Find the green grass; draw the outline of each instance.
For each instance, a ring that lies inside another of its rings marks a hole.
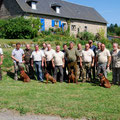
[[[62,83],[52,84],[51,83],[47,84],[38,83],[38,81],[33,81],[33,80],[29,83],[24,83],[20,81],[15,81],[11,78],[13,74],[11,73],[12,69],[11,67],[13,64],[11,58],[10,59],[12,49],[3,49],[4,51],[4,62],[2,66],[3,72],[3,79],[0,83],[0,109],[6,108],[9,109],[13,109],[18,111],[22,114],[24,114],[28,112],[38,114],[60,115],[62,117],[82,118],[84,117],[90,119],[99,119],[104,120],[108,119],[115,120],[120,119],[120,87],[118,86],[113,86],[109,89],[106,89],[102,87],[100,87],[96,84],[85,83],[73,84]],[[108,78],[111,82],[112,79],[112,74],[110,73],[108,77]],[[6,74],[7,71],[7,76]]]
[[[120,87],[118,86],[113,86],[109,89],[106,89],[95,84],[86,83],[72,84],[62,83],[61,85],[60,83],[54,84],[48,83],[50,84],[39,83],[36,81],[32,81],[29,83],[24,83],[20,81],[15,81],[9,76],[5,75],[2,81],[0,81],[0,109],[5,108],[10,109],[14,109],[18,111],[22,114],[24,114],[28,112],[31,112],[36,114],[40,113],[41,114],[60,115],[61,117],[65,117],[80,118],[84,117],[92,119],[102,119],[100,120],[107,119],[120,119],[120,102],[119,104],[120,98],[120,92],[119,94]],[[108,78],[111,79],[111,73]]]

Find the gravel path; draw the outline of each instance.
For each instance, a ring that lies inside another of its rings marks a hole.
[[[54,116],[44,115],[34,115],[30,114],[22,115],[22,117],[19,113],[19,112],[3,109],[4,110],[0,110],[0,120],[77,120],[79,119],[75,119],[67,118],[69,119],[62,118],[58,116]],[[85,119],[80,119],[83,120],[87,120]]]

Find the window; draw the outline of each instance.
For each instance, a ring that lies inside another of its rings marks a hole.
[[[87,32],[87,27],[86,25],[84,31]]]
[[[36,2],[31,2],[31,5],[32,9],[36,10]]]
[[[71,25],[71,29],[72,31],[76,31],[76,25]]]
[[[57,20],[55,20],[55,24],[56,26],[59,25],[59,21]]]
[[[56,13],[60,14],[60,7],[56,7]]]

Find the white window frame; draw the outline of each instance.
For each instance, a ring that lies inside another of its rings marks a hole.
[[[36,2],[31,2],[31,6],[33,10],[36,10],[37,9],[36,4]]]
[[[59,14],[60,14],[60,7],[56,7],[56,13]]]

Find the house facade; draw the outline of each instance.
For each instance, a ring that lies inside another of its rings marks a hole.
[[[64,29],[62,30],[67,30],[69,24],[70,28],[70,34],[76,35],[80,32],[86,31],[90,32],[94,34],[98,33],[100,29],[103,29],[105,32],[105,37],[107,34],[107,21],[93,8],[79,5],[75,4],[60,0],[1,0],[0,3],[0,19],[2,19],[19,16],[24,16],[25,18],[29,18],[31,15],[35,17],[39,17],[41,21],[42,25],[41,31],[47,30],[50,28],[54,28],[58,27]]]

